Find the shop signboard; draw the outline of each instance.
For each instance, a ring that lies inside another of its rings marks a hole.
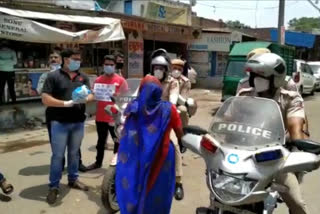
[[[128,76],[129,78],[133,78],[137,77],[138,78],[143,77],[143,69],[144,49],[144,43],[143,38],[140,32],[135,31],[135,32],[130,33],[128,39]]]
[[[122,25],[124,29],[134,30],[143,32],[154,33],[163,33],[174,34],[180,36],[186,36],[191,37],[193,29],[189,27],[185,27],[172,25],[168,25],[155,23],[144,23],[139,21],[127,20],[122,20]]]
[[[80,44],[97,43],[103,42],[120,40],[125,39],[123,31],[120,22],[116,22],[107,26],[103,26],[98,30],[85,30],[77,32],[72,32],[47,25],[42,23],[27,19],[6,15],[0,15],[0,38],[4,38],[12,40],[31,42],[42,43],[76,43]]]
[[[200,39],[194,40],[190,46],[189,45],[189,50],[207,51],[224,52],[229,52],[231,43],[231,36],[230,34],[220,33],[202,33],[202,37]]]
[[[144,22],[129,20],[122,20],[121,23],[123,27],[123,28],[128,29],[140,31],[144,31],[146,30],[146,26]]]
[[[190,21],[191,19],[190,7],[185,6],[178,3],[171,3],[163,1],[164,2],[155,2],[151,1],[149,2],[148,3],[147,10],[145,14],[146,18],[155,20],[162,21],[169,23],[187,25],[191,25]]]

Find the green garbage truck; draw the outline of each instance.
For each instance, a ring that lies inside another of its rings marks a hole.
[[[244,71],[244,66],[247,60],[246,58],[248,53],[253,50],[257,48],[268,48],[271,52],[279,55],[286,61],[287,67],[287,76],[292,76],[293,71],[294,67],[295,49],[294,47],[283,45],[275,44],[277,43],[258,41],[248,42],[236,43],[232,45],[230,53],[228,57],[228,61],[226,70],[224,74],[223,82],[222,95],[222,101],[224,101],[228,98],[236,95],[236,92],[239,81],[247,75]]]

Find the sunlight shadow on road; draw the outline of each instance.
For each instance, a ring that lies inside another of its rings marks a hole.
[[[92,152],[96,152],[97,150],[96,151],[96,147],[97,146],[93,145],[89,147],[88,150],[88,151]]]
[[[42,165],[38,166],[32,166],[24,168],[19,171],[19,175],[28,176],[35,176],[48,175],[50,170],[50,165]]]
[[[46,197],[49,189],[48,184],[42,184],[42,185],[30,187],[25,189],[21,191],[20,196],[21,197],[25,199],[39,201],[47,203],[46,201]],[[57,201],[56,204],[53,205],[54,207],[59,206],[62,204],[62,200],[69,192],[70,190],[71,189],[66,186],[68,185],[60,184],[60,193]]]
[[[113,151],[113,142],[108,142],[105,148],[106,151]],[[88,151],[93,152],[97,152],[96,147],[96,145],[93,145],[89,147],[88,150]]]
[[[98,210],[97,214],[106,214],[107,212],[103,206],[101,200],[101,186],[99,185],[100,186],[90,187],[90,191],[86,192],[87,195],[89,200],[96,203],[100,209]]]
[[[81,178],[94,179],[98,179],[104,176],[106,172],[106,169],[104,168],[100,168],[98,169],[93,170],[89,171],[88,171],[84,173],[79,174],[79,175]]]

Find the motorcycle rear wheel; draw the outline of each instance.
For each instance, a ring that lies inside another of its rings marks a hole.
[[[107,170],[103,180],[101,190],[102,190],[101,199],[104,206],[108,212],[109,213],[115,213],[119,211],[120,209],[116,198],[115,183],[116,167],[114,166],[110,166]]]

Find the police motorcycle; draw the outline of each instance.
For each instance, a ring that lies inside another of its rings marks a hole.
[[[285,130],[280,109],[278,105],[275,101],[269,99],[254,97],[244,97],[232,97],[225,101],[216,114],[208,131],[195,126],[189,126],[185,128],[185,134],[182,140],[183,144],[193,152],[199,155],[204,159],[206,166],[206,175],[207,185],[210,191],[210,207],[200,207],[196,209],[196,214],[225,214],[229,213],[240,214],[272,214],[279,200],[278,194],[282,192],[288,191],[287,187],[277,183],[276,178],[278,174],[293,172],[293,173],[305,171],[310,172],[320,167],[320,158],[316,155],[320,154],[320,144],[309,140],[298,140],[286,143],[285,140]],[[299,152],[292,152],[286,145],[294,146]]]
[[[120,93],[112,97],[113,105],[109,105],[105,107],[105,112],[113,117],[114,121],[115,128],[115,132],[118,139],[120,139],[120,137],[125,121],[124,111],[129,103],[137,97],[140,85],[141,79],[132,78],[126,80],[128,84],[128,89],[124,89],[120,88]],[[104,206],[109,213],[115,213],[119,211],[119,206],[117,202],[115,187],[115,182],[116,164],[111,163],[104,176],[101,188],[102,192],[101,199]],[[117,154],[115,154],[115,159],[117,159]]]

